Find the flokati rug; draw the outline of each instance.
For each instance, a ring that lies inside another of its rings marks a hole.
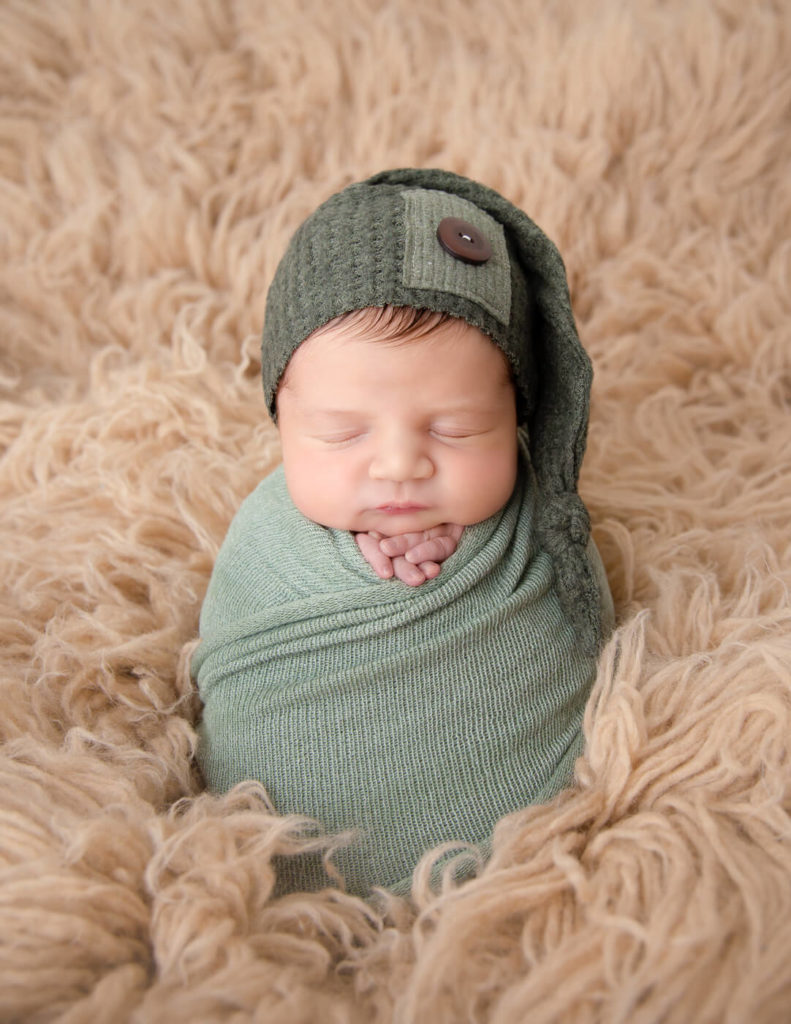
[[[275,1022],[773,1024],[791,1015],[791,416],[791,8],[782,0],[591,0],[330,0],[6,1],[0,8],[0,687],[0,1020],[18,1022]],[[351,181],[393,166],[444,167],[489,184],[526,210],[562,250],[581,336],[595,367],[590,437],[581,483],[615,598],[618,628],[602,655],[573,788],[498,823],[491,860],[479,878],[432,893],[429,860],[418,866],[410,898],[367,903],[338,892],[272,898],[278,859],[314,843],[299,821],[275,816],[262,789],[246,783],[222,798],[205,795],[193,761],[199,706],[187,668],[213,559],[238,504],[278,462],[278,443],[260,392],[258,347],[267,285],[291,232],[319,202]]]

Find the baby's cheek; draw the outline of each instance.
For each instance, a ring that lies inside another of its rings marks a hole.
[[[480,521],[492,515],[505,505],[513,492],[517,476],[516,453],[512,458],[508,451],[496,451],[482,454],[469,469],[467,480],[467,491],[469,496],[470,514],[476,516],[476,521]]]
[[[320,522],[324,500],[325,490],[320,479],[319,467],[315,466],[312,460],[304,456],[299,456],[295,458],[284,458],[284,467],[287,489],[292,500],[298,509],[305,515],[315,521]]]
[[[338,460],[323,458],[309,453],[297,459],[283,459],[286,483],[291,499],[302,514],[321,525],[336,529],[349,530],[356,528],[356,508],[357,486],[347,466]]]

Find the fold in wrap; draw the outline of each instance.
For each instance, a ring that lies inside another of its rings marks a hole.
[[[279,813],[308,815],[330,833],[356,829],[355,840],[332,857],[350,892],[365,895],[376,885],[403,892],[422,853],[445,841],[487,845],[497,819],[528,804],[546,801],[569,783],[582,742],[580,721],[595,672],[595,658],[581,647],[557,593],[552,558],[539,548],[537,524],[540,497],[523,443],[518,482],[509,504],[491,519],[465,529],[457,552],[444,563],[439,577],[416,588],[378,579],[361,555],[350,533],[323,528],[302,516],[290,501],[280,467],[243,502],[220,550],[201,616],[201,642],[192,663],[204,705],[198,757],[209,788],[219,793],[250,777],[264,783]],[[280,865],[280,890],[318,888],[331,882],[318,856],[285,857]],[[603,608],[612,608],[596,550],[588,546],[591,568],[601,587]]]

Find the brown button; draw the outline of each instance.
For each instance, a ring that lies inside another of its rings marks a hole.
[[[492,256],[491,246],[484,234],[470,223],[458,218],[447,217],[440,222],[437,229],[437,238],[444,249],[455,258],[471,264],[481,264],[487,262]]]

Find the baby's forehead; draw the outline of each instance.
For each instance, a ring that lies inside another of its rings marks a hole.
[[[503,389],[513,390],[512,372],[506,358],[492,340],[477,328],[457,318],[434,315],[440,322],[422,323],[419,329],[400,332],[395,336],[355,317],[334,321],[312,333],[293,355],[282,381],[281,391],[291,393],[303,409],[340,410],[359,405],[385,407],[394,402],[401,408],[419,409],[425,407],[462,410],[497,405],[504,401]]]

